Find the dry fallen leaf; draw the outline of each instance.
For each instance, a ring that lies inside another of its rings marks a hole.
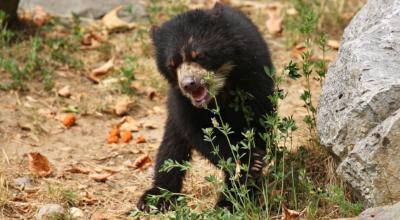
[[[118,7],[114,9],[105,15],[103,17],[101,20],[106,29],[110,31],[121,30],[128,30],[136,27],[136,25],[134,22],[130,23],[126,22],[118,17],[118,12],[124,8],[122,6],[118,6]]]
[[[42,177],[46,177],[50,175],[52,172],[49,163],[48,159],[44,156],[38,152],[30,152],[32,153],[28,153],[29,165],[29,170],[35,174]]]
[[[297,44],[291,51],[291,57],[297,59],[301,60],[302,59],[302,55],[306,50],[307,49],[303,43],[299,43],[301,44]]]
[[[294,8],[290,8],[286,10],[286,14],[289,15],[293,16],[298,14],[298,11]]]
[[[122,134],[122,141],[125,143],[129,143],[129,142],[132,138],[132,132],[130,131],[124,131]]]
[[[237,160],[236,163],[235,170],[235,174],[234,178],[237,179],[239,179],[241,176],[241,172],[240,174],[241,169],[241,165],[240,160]]]
[[[157,126],[153,124],[147,122],[143,124],[143,127],[147,129],[152,129],[150,130],[154,129],[157,129]]]
[[[327,46],[333,49],[337,50],[339,48],[340,44],[340,42],[336,40],[328,40],[327,42]]]
[[[105,182],[110,177],[116,173],[115,171],[110,170],[102,169],[102,172],[100,173],[93,174],[89,175],[90,178],[98,182]]]
[[[129,116],[124,116],[120,121],[118,124],[120,126],[120,130],[130,131],[135,132],[139,131],[139,123],[133,118]]]
[[[119,141],[120,134],[119,127],[117,126],[115,127],[113,127],[108,136],[108,139],[107,140],[109,144],[116,143],[120,142]]]
[[[68,114],[64,117],[63,122],[64,126],[68,128],[69,128],[74,125],[76,121],[76,117],[71,113],[69,114]]]
[[[282,205],[282,220],[297,220],[301,219],[304,215],[306,211],[306,209],[300,212],[288,209],[285,205]]]
[[[35,10],[34,11],[33,17],[32,19],[34,24],[39,27],[43,26],[50,18],[49,14],[40,6],[36,6]]]
[[[89,174],[90,172],[90,170],[86,168],[81,167],[74,165],[64,171],[72,173]]]
[[[82,38],[81,43],[86,46],[88,46],[92,45],[92,41],[93,37],[91,33],[85,33]]]
[[[127,113],[129,109],[129,104],[130,106],[131,102],[129,99],[121,99],[123,100],[119,100],[116,104],[114,108],[115,113],[116,115],[121,116]]]
[[[146,154],[137,158],[132,165],[128,165],[129,168],[138,169],[142,171],[143,171],[152,165],[152,160],[148,154]]]
[[[271,33],[273,35],[277,35],[282,32],[282,27],[283,17],[281,14],[281,10],[282,6],[277,4],[278,5],[274,5],[268,8],[267,11],[268,18],[266,22],[266,26],[270,34]]]
[[[85,193],[85,194],[80,201],[80,204],[85,205],[93,205],[99,202],[99,200],[88,194],[90,193],[86,192]]]
[[[99,67],[92,70],[88,77],[91,80],[96,83],[98,83],[101,81],[101,77],[108,73],[114,66],[114,58],[111,58],[111,59]]]
[[[91,32],[85,33],[82,38],[81,42],[83,46],[82,49],[96,49],[100,47],[101,45],[100,41],[101,42],[106,42],[107,40],[107,33],[103,34],[104,33],[98,33],[93,31]]]
[[[58,91],[58,95],[63,96],[61,97],[65,97],[67,98],[71,96],[70,88],[67,84],[67,86],[65,86]]]
[[[270,16],[266,23],[266,26],[269,32],[270,33],[274,35],[281,33],[282,29],[282,24],[283,18],[278,16],[273,15],[275,16]]]
[[[146,143],[147,142],[145,138],[143,137],[145,136],[140,135],[142,136],[137,137],[136,142],[136,144]]]

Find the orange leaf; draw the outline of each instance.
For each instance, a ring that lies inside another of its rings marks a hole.
[[[63,123],[65,127],[69,128],[74,125],[76,121],[76,117],[72,114],[68,114],[64,117],[63,122]]]
[[[118,143],[119,139],[119,128],[117,127],[113,127],[108,136],[108,139],[107,140],[109,144],[116,143]]]
[[[288,209],[285,205],[282,205],[282,211],[283,215],[282,216],[282,220],[297,220],[301,219],[304,215],[306,211],[306,209],[300,212],[293,210]]]
[[[139,170],[143,171],[152,165],[152,160],[148,154],[146,154],[137,158],[132,165],[128,165],[128,167],[135,169],[139,169]]]
[[[45,177],[49,176],[52,172],[50,167],[48,159],[44,156],[38,152],[30,152],[32,153],[28,153],[29,165],[29,170],[35,174],[39,175],[37,176]]]
[[[124,133],[123,131],[122,137],[122,141],[125,143],[129,143],[129,142],[132,138],[132,132],[130,131],[125,131]]]
[[[137,137],[136,142],[136,144],[146,143],[147,142],[145,138],[143,137],[145,136],[140,135],[142,136]]]

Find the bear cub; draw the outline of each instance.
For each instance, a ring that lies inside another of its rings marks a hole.
[[[264,167],[265,143],[257,133],[266,132],[266,128],[259,122],[263,117],[274,112],[274,107],[267,97],[273,94],[274,85],[273,81],[265,72],[265,68],[272,69],[273,67],[267,46],[256,26],[241,12],[228,6],[217,3],[212,9],[202,9],[192,10],[181,14],[164,23],[161,27],[153,27],[151,32],[155,51],[156,62],[159,72],[165,77],[169,84],[169,89],[167,103],[168,114],[165,126],[165,132],[156,157],[155,172],[152,188],[144,192],[137,205],[140,211],[150,211],[150,206],[146,203],[148,195],[158,195],[162,193],[160,188],[176,193],[180,192],[185,173],[177,167],[168,172],[161,172],[160,169],[165,161],[170,159],[181,164],[191,159],[192,150],[196,150],[213,164],[218,167],[220,159],[233,159],[232,151],[224,134],[215,129],[213,144],[219,148],[218,156],[214,153],[214,148],[211,143],[204,140],[203,128],[213,127],[212,118],[218,118],[210,109],[215,108],[217,103],[224,123],[230,124],[231,132],[229,138],[230,144],[239,146],[240,163],[249,165],[248,173],[241,173],[238,183],[243,184],[248,183],[248,178],[256,180],[262,176],[262,168]],[[254,129],[254,149],[243,149],[239,143],[244,138],[242,133],[247,129]],[[232,106],[238,96],[238,92],[246,95],[245,104],[249,107],[246,111]],[[232,205],[222,193],[217,203],[217,207],[225,207],[232,211]],[[161,210],[169,209],[171,202],[160,199],[155,206]],[[225,183],[229,189],[233,184],[228,172],[224,171],[225,175]]]

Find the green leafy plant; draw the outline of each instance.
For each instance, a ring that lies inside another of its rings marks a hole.
[[[136,57],[129,56],[124,59],[124,61],[123,66],[119,68],[118,72],[120,76],[119,77],[119,81],[121,89],[122,92],[127,94],[129,95],[133,95],[135,91],[131,84],[135,79],[135,72],[138,66]]]
[[[6,20],[7,16],[5,12],[1,10],[0,11],[0,47],[4,47],[7,46],[11,39],[13,38],[14,34],[14,33],[7,28]]]

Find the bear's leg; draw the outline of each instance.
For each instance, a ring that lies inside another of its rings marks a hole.
[[[146,198],[150,195],[159,195],[162,193],[160,189],[164,189],[169,191],[173,193],[178,193],[181,191],[183,179],[185,175],[185,171],[182,171],[178,168],[174,168],[168,172],[161,172],[160,169],[166,160],[170,159],[177,162],[181,164],[185,161],[189,161],[191,158],[191,149],[188,143],[171,123],[167,121],[164,136],[156,157],[155,174],[153,181],[153,187],[145,192],[141,197],[137,205],[138,209],[142,211],[149,211],[150,207],[146,202]],[[161,198],[155,206],[161,210],[167,210],[173,201],[166,201]]]

